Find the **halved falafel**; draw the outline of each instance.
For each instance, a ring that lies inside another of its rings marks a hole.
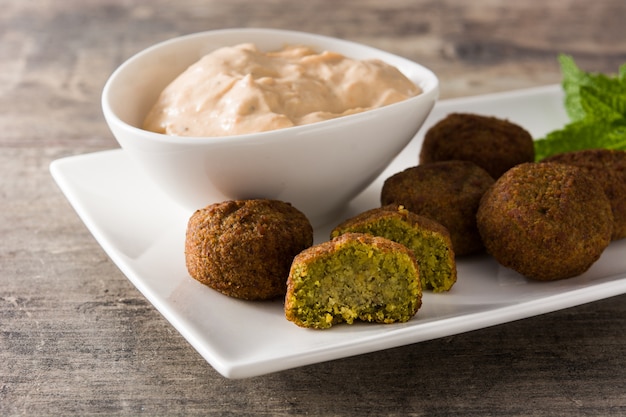
[[[355,320],[382,323],[406,322],[416,314],[422,303],[422,292],[418,266],[412,251],[400,244],[385,238],[358,233],[345,233],[333,239],[308,248],[295,257],[290,271],[284,309],[286,318],[301,327],[325,329],[339,323],[352,324]]]
[[[477,214],[477,225],[487,251],[502,265],[512,269],[529,278],[540,280],[554,280],[572,277],[583,273],[598,259],[611,240],[613,218],[609,201],[598,182],[579,168],[563,164],[546,162],[521,164],[507,171],[483,196]]]
[[[381,193],[381,205],[395,204],[404,206],[408,211],[433,219],[442,225],[449,231],[455,255],[466,255],[484,250],[476,225],[476,212],[483,193],[494,183],[494,179],[483,169],[470,161],[443,161],[408,168],[387,178],[383,185]]]
[[[366,211],[346,220],[334,228],[331,232],[331,239],[345,233],[364,233],[376,236],[380,236],[402,244],[413,251],[418,263],[421,280],[422,288],[438,292],[449,291],[456,281],[457,277],[456,263],[450,235],[447,229],[434,220],[412,213],[402,206],[390,205]]]
[[[426,132],[419,156],[419,164],[450,160],[464,160],[473,162],[484,169],[495,179],[512,167],[521,163],[534,161],[534,146],[532,137],[529,132],[520,126],[507,120],[494,117],[468,113],[452,113],[434,125]]]
[[[189,273],[196,280],[226,295],[247,300],[261,300],[284,296],[290,267],[294,257],[313,243],[313,228],[304,214],[288,203],[276,200],[255,199],[247,200],[228,201],[210,205],[195,212],[189,219],[186,235],[185,248],[186,265]]]

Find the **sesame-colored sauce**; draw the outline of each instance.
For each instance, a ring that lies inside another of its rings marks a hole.
[[[307,46],[289,46],[278,51],[260,52],[255,45],[247,43],[231,47],[221,48],[203,57],[180,75],[164,89],[144,121],[144,129],[176,136],[226,136],[265,131],[312,123],[360,112],[398,102],[421,93],[420,89],[397,69],[379,60],[354,60],[333,52],[317,52]]]

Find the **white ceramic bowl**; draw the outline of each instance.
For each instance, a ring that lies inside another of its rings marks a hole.
[[[430,112],[438,96],[438,79],[431,71],[407,59],[356,43],[308,33],[266,29],[227,29],[187,35],[157,44],[131,57],[111,75],[103,90],[102,105],[105,118],[119,144],[163,191],[190,212],[209,204],[228,199],[271,198],[289,202],[305,213],[314,224],[320,224],[336,213],[373,181],[414,136]],[[217,48],[252,41],[262,50],[276,50],[287,44],[303,44],[321,50],[334,51],[356,59],[378,58],[396,67],[423,90],[422,94],[382,108],[312,124],[259,133],[224,137],[177,137],[141,130],[143,119],[164,87],[199,58]]]

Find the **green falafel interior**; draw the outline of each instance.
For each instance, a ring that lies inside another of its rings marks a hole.
[[[364,233],[376,236],[381,236],[404,245],[413,251],[418,263],[421,280],[422,288],[436,292],[449,291],[457,279],[456,263],[449,235],[442,225],[433,225],[433,221],[409,212],[404,207],[400,206],[392,210],[384,207],[378,210],[372,210],[345,222],[334,229],[331,234],[333,238],[348,232]]]
[[[325,329],[339,323],[351,324],[356,320],[381,323],[405,322],[415,315],[421,304],[422,293],[417,264],[411,252],[403,246],[387,239],[361,234],[349,233],[305,250],[294,259],[288,281],[288,288],[285,303],[285,314],[287,319],[302,327]]]
[[[451,249],[442,239],[432,233],[415,230],[397,219],[388,219],[372,225],[369,229],[364,231],[372,234],[382,236],[402,244],[413,250],[418,262],[423,288],[437,292],[448,291],[456,281],[456,274],[453,258],[449,256]]]

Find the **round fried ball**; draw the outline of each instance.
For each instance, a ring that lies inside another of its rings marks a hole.
[[[476,225],[475,217],[481,197],[486,190],[494,183],[494,179],[483,169],[470,161],[443,161],[409,168],[390,177],[384,182],[381,193],[381,205],[395,204],[404,206],[408,211],[433,219],[448,229],[451,238],[454,251],[456,255],[465,255],[481,251],[483,247]]]
[[[313,228],[304,214],[284,201],[259,199],[249,200],[228,201],[210,205],[195,212],[189,219],[186,235],[185,250],[186,264],[189,274],[198,281],[226,295],[247,300],[264,300],[286,295],[286,284],[291,264],[295,255],[313,244]]]
[[[577,167],[556,163],[525,163],[517,166],[508,171],[486,192],[481,201],[477,215],[477,224],[487,251],[501,264],[533,279],[542,280],[554,280],[572,277],[583,273],[598,259],[611,240],[613,220],[610,203],[598,182]]]
[[[420,164],[449,160],[464,160],[473,162],[487,171],[492,177],[496,179],[513,166],[521,163],[534,161],[534,148],[532,136],[522,127],[509,121],[494,117],[465,113],[454,113],[449,115],[430,128],[426,133],[419,157]]]
[[[598,149],[589,149],[587,150],[574,151],[555,155],[544,159],[542,162],[557,162],[577,166],[599,181],[611,204],[614,222],[613,229],[612,240],[618,240],[626,237],[626,151],[620,150]]]

